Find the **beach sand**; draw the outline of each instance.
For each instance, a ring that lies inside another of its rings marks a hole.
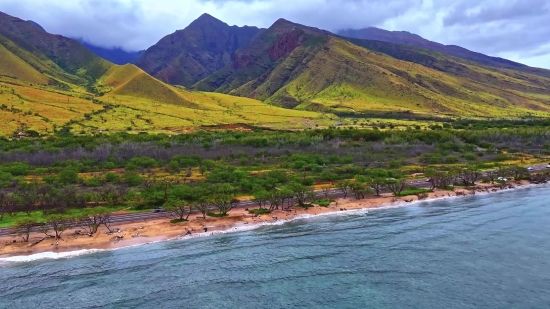
[[[169,222],[172,218],[168,214],[166,218],[119,223],[112,223],[111,230],[119,228],[121,231],[112,235],[106,234],[107,229],[103,225],[93,237],[75,234],[76,228],[65,231],[57,244],[55,238],[48,238],[33,246],[28,245],[34,241],[43,238],[44,234],[32,233],[28,243],[22,242],[21,237],[11,236],[0,237],[0,257],[27,255],[45,252],[67,252],[88,249],[110,249],[136,245],[166,240],[185,235],[189,230],[193,236],[204,232],[204,228],[208,228],[208,233],[216,233],[254,224],[268,223],[278,220],[289,220],[306,214],[315,216],[326,213],[362,209],[377,208],[386,206],[407,204],[418,200],[418,196],[394,197],[389,194],[384,194],[380,196],[370,196],[361,200],[357,200],[352,197],[339,198],[328,207],[317,206],[306,209],[295,206],[287,211],[276,210],[269,214],[258,216],[250,215],[243,206],[230,211],[227,217],[219,218],[209,217],[203,219],[201,213],[191,213],[189,221],[175,224]],[[486,184],[477,186],[475,190],[458,189],[454,191],[448,191],[436,190],[428,195],[425,201],[443,198],[474,194],[474,192],[487,193],[498,191],[502,189],[502,185],[493,185]],[[506,185],[506,188],[522,186],[530,183],[520,182]],[[122,236],[122,240],[114,241],[113,236]]]

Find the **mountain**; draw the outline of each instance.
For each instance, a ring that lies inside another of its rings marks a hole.
[[[28,20],[26,21],[32,24],[38,28],[43,31],[46,31],[41,25],[31,20]]]
[[[142,57],[146,50],[129,52],[117,47],[109,48],[100,47],[89,43],[82,39],[77,39],[81,44],[96,55],[115,64],[123,65],[130,63],[135,63]]]
[[[209,76],[229,63],[234,52],[248,44],[253,37],[262,32],[260,28],[230,26],[207,14],[204,14],[187,27],[163,38],[156,44],[147,49],[136,65],[148,73],[168,83],[188,87]]]
[[[53,35],[48,33],[34,23],[25,21],[0,12],[0,45],[36,71],[48,77],[49,83],[56,83],[65,82],[83,85],[90,85],[102,75],[113,64],[98,57],[75,41],[59,35]],[[0,66],[9,66],[9,60],[4,58],[0,60]]]
[[[269,28],[252,39],[248,45],[236,51],[229,64],[193,86],[196,90],[213,91],[253,98],[272,104],[289,108],[341,111],[409,111],[423,113],[443,113],[451,115],[483,116],[487,115],[512,117],[540,111],[550,112],[550,78],[506,68],[491,68],[469,60],[410,46],[379,41],[344,38],[322,30],[301,25],[280,19]]]
[[[425,39],[418,35],[405,31],[390,31],[373,27],[361,29],[347,29],[336,32],[340,36],[358,39],[382,41],[391,43],[407,45],[421,48],[446,54],[466,60],[475,62],[486,66],[516,70],[523,72],[540,75],[546,77],[550,77],[550,71],[542,69],[534,68],[502,58],[489,56],[454,45],[446,45]]]
[[[302,128],[304,120],[310,125],[321,117],[318,113],[277,108],[256,100],[220,94],[187,91],[182,87],[169,85],[154,77],[132,64],[116,65],[97,56],[77,41],[58,35],[48,34],[40,25],[0,13],[0,120],[0,136],[9,136],[21,131],[31,130],[44,134],[51,134],[57,131],[87,134],[103,131],[115,132],[120,131],[182,132],[194,127],[237,124],[285,128]],[[256,117],[250,117],[251,110]]]

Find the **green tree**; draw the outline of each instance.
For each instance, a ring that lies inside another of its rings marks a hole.
[[[343,192],[344,198],[346,198],[351,187],[352,183],[351,181],[346,179],[347,180],[342,180],[336,183],[336,188]]]
[[[129,184],[128,185],[132,186],[136,186],[140,185],[143,181],[143,179],[138,172],[132,171],[126,171],[124,175],[125,182]]]
[[[192,207],[187,201],[180,199],[169,199],[169,200],[165,202],[163,206],[168,213],[176,219],[180,221],[187,221],[192,211]]]
[[[57,178],[58,182],[62,184],[74,184],[78,182],[78,170],[72,167],[67,167],[62,170],[62,171],[58,173]]]
[[[14,224],[13,228],[11,229],[11,233],[23,238],[24,243],[29,241],[29,237],[32,230],[38,223],[36,219],[34,218],[26,217],[28,218],[22,218],[15,221]]]
[[[54,214],[56,215],[51,215],[45,218],[46,222],[45,226],[51,228],[55,233],[55,238],[57,239],[61,239],[61,234],[69,228],[75,225],[75,220],[71,217],[66,215],[62,215]],[[48,231],[47,227],[44,231]]]

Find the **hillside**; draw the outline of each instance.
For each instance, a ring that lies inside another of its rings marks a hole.
[[[236,124],[275,128],[298,129],[317,124],[329,124],[331,119],[314,112],[296,111],[274,107],[259,101],[219,94],[193,92],[167,84],[153,77],[134,65],[130,64],[118,66],[101,59],[88,51],[77,42],[60,36],[53,36],[34,24],[2,14],[0,29],[0,118],[0,136],[11,136],[15,132],[31,130],[43,134],[52,134],[59,131],[87,134],[102,131],[123,131],[182,132],[203,126],[232,125]],[[60,50],[45,54],[39,48],[61,44]],[[63,61],[51,55],[66,55]],[[86,63],[77,62],[73,59],[89,59]],[[74,70],[68,68],[79,65],[84,66]]]
[[[46,32],[34,23],[25,21],[0,12],[0,44],[15,55],[38,71],[60,81],[82,85],[89,85],[104,74],[112,64],[109,62],[100,58],[85,48],[79,43],[73,40],[57,35],[53,35]]]
[[[242,27],[230,26],[205,13],[183,30],[179,30],[161,39],[158,43],[147,49],[142,57],[136,64],[146,72],[168,83],[188,87],[209,76],[229,63],[234,52],[245,45],[255,36],[263,30],[253,27]]]
[[[372,40],[345,39],[321,30],[300,25],[281,19],[264,32],[253,39],[250,44],[236,52],[231,62],[223,68],[196,84],[194,88],[205,91],[213,91],[254,98],[275,105],[291,108],[331,111],[395,111],[431,114],[436,113],[459,116],[519,117],[529,115],[546,115],[550,110],[550,78],[508,69],[496,69],[480,65],[474,62],[418,48]]]
[[[425,39],[418,35],[405,31],[390,31],[373,27],[361,29],[347,29],[336,32],[339,36],[365,40],[373,40],[397,44],[407,45],[421,48],[442,53],[466,60],[475,62],[482,65],[492,67],[509,69],[542,76],[546,77],[550,77],[550,70],[529,67],[523,64],[497,57],[493,57],[469,50],[459,46],[453,45],[446,45]]]

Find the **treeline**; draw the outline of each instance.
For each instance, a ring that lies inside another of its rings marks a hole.
[[[25,162],[32,166],[40,167],[51,166],[67,161],[76,160],[88,165],[99,165],[109,161],[118,166],[135,157],[147,156],[168,163],[175,155],[196,156],[206,159],[219,159],[244,153],[253,156],[265,154],[275,156],[291,153],[321,153],[327,155],[344,155],[348,153],[354,156],[359,153],[369,153],[385,155],[392,152],[384,146],[390,146],[397,150],[417,148],[417,153],[404,153],[403,157],[415,156],[436,151],[440,153],[450,150],[458,152],[462,150],[472,152],[477,148],[485,149],[496,152],[546,154],[550,153],[550,129],[543,127],[528,128],[491,129],[481,130],[387,130],[331,129],[296,132],[266,132],[262,131],[242,132],[211,132],[203,131],[190,134],[169,136],[164,134],[99,134],[92,136],[80,136],[66,135],[54,136],[43,139],[35,138],[27,138],[15,140],[0,139],[0,161],[5,163],[16,162]]]

